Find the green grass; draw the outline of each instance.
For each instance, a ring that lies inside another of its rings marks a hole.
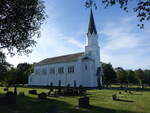
[[[122,91],[121,90],[122,94],[119,94],[119,91],[115,90],[88,90],[87,94],[90,98],[90,105],[92,106],[86,109],[82,108],[78,108],[78,98],[81,98],[79,97],[62,97],[64,96],[58,97],[48,97],[48,99],[46,100],[41,100],[37,99],[37,95],[32,95],[28,94],[28,90],[31,88],[18,88],[17,91],[20,92],[25,92],[26,97],[17,97],[17,104],[15,105],[0,105],[0,113],[45,113],[50,105],[57,105],[62,113],[150,113],[150,92],[134,92],[133,90],[133,94],[125,93],[126,92]],[[117,93],[120,99],[124,100],[128,100],[129,102],[124,101],[113,101],[111,97],[111,95]],[[36,88],[38,91],[38,93],[43,92],[48,92],[48,90],[46,89],[42,89]],[[0,87],[0,93],[1,95],[5,93],[2,87]],[[13,88],[9,89],[13,91]],[[132,102],[129,101],[134,101]]]

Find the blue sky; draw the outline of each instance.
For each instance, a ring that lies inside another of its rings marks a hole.
[[[98,4],[99,5],[98,9],[93,11],[96,25],[99,36],[99,43],[101,50],[100,49],[101,57],[101,61],[106,62],[106,63],[111,62],[114,68],[120,66],[126,69],[136,69],[140,68],[145,69],[150,69],[150,42],[149,44],[150,36],[150,26],[149,22],[145,23],[145,29],[142,30],[137,27],[137,23],[138,21],[134,12],[131,11],[127,13],[119,8],[118,6],[104,9],[102,5]],[[84,0],[45,0],[46,10],[48,17],[45,22],[42,26],[41,31],[41,38],[37,39],[37,45],[33,48],[33,52],[27,56],[20,56],[10,57],[8,56],[7,60],[16,66],[19,63],[26,62],[30,63],[37,62],[46,58],[58,56],[73,53],[80,52],[84,51],[84,47],[86,44],[86,34],[88,26],[89,18],[89,9],[84,8]],[[130,8],[134,4],[132,1]]]

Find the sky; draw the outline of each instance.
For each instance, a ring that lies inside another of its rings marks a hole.
[[[99,36],[99,41],[101,61],[107,63],[111,63],[115,67],[122,67],[126,69],[140,69],[138,68],[146,69],[150,69],[150,42],[149,44],[150,36],[150,26],[149,22],[145,23],[145,28],[141,30],[139,27],[137,27],[138,20],[135,13],[131,10],[127,13],[121,9],[117,6],[105,9],[102,5],[98,3],[98,9],[93,11],[94,16],[98,34]],[[36,39],[37,43],[36,47],[33,47],[33,52],[27,56],[23,55],[24,56],[17,56],[17,55],[13,57],[7,56],[7,61],[16,66],[20,63],[25,63],[23,62],[31,63],[38,62],[46,58],[64,55],[79,52],[83,52],[86,44],[86,35],[88,27],[90,13],[89,9],[85,8],[84,4],[84,0],[45,0],[46,12],[48,17],[44,23],[41,28],[41,38]],[[131,8],[136,4],[132,1],[129,8],[133,9]]]

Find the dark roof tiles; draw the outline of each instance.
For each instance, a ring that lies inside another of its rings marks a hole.
[[[49,58],[43,60],[35,64],[37,66],[51,64],[59,63],[72,61],[76,60],[80,57],[84,55],[83,51],[82,53],[78,53],[72,54],[61,56]]]

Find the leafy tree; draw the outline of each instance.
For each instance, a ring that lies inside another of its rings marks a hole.
[[[142,69],[139,69],[135,71],[135,76],[136,76],[138,80],[140,85],[143,86],[144,78],[144,73]]]
[[[111,64],[109,62],[108,64],[104,63],[102,65],[104,76],[103,75],[103,80],[104,84],[108,85],[106,86],[110,85],[111,85],[111,84],[116,82],[116,73],[113,68]]]
[[[135,75],[135,72],[132,70],[126,70],[128,83],[137,84],[138,81]]]
[[[149,85],[150,87],[150,70],[144,70],[144,83]]]
[[[7,61],[6,63],[6,57],[4,53],[0,52],[0,81],[2,81],[3,80],[5,75],[11,66]]]
[[[28,82],[28,77],[33,71],[33,65],[25,63],[21,63],[17,65],[16,72],[16,84],[27,84]]]
[[[39,30],[41,25],[45,19],[44,2],[41,0],[0,0],[0,50],[5,49],[7,49],[9,54],[13,55],[17,53],[19,54],[23,53],[27,54],[31,52],[31,48],[30,47],[34,46],[36,43],[35,39],[32,37],[39,37],[40,32]]]
[[[117,78],[118,81],[121,85],[126,84],[128,83],[127,78],[127,74],[125,70],[123,68],[119,67],[114,70],[116,70]]]
[[[15,68],[11,68],[11,69],[7,71],[2,82],[4,82],[2,83],[9,87],[10,86],[15,85],[17,76],[16,75],[16,69]]]
[[[86,7],[89,7],[87,8],[94,6],[96,9],[97,7],[97,2],[101,2],[102,6],[103,4],[105,8],[109,7],[110,6],[119,5],[120,7],[121,8],[127,12],[129,11],[129,4],[134,1],[135,2],[134,6],[135,5],[134,7],[132,3],[133,9],[133,11],[136,13],[137,17],[138,19],[139,17],[140,24],[137,25],[141,27],[139,28],[143,28],[144,26],[144,21],[149,21],[150,19],[150,0],[86,0],[85,3]]]

